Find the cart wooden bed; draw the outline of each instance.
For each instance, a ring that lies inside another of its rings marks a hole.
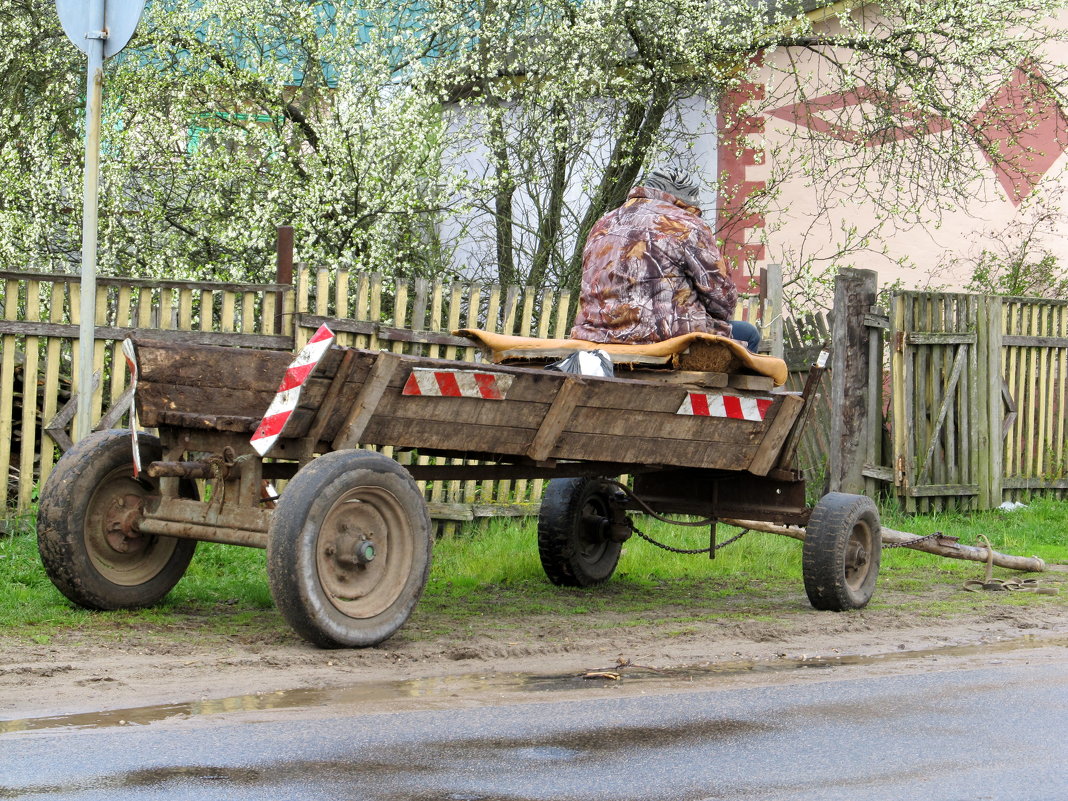
[[[97,431],[64,454],[41,492],[38,545],[49,577],[69,599],[87,608],[110,609],[154,604],[182,577],[198,540],[267,548],[271,593],[286,620],[307,640],[325,647],[373,645],[389,637],[406,621],[424,588],[430,564],[433,531],[417,480],[549,478],[539,518],[538,547],[545,573],[556,585],[587,586],[607,581],[633,528],[629,512],[706,516],[714,536],[716,519],[739,518],[806,527],[802,569],[808,598],[817,609],[839,610],[864,606],[873,594],[879,563],[879,518],[873,502],[861,496],[829,493],[812,509],[805,504],[805,482],[792,463],[814,383],[802,394],[772,390],[771,381],[714,374],[600,378],[521,366],[489,365],[332,346],[322,353],[265,459],[249,442],[264,431],[264,416],[293,360],[293,354],[140,340],[129,345],[137,373],[136,407],[141,427],[159,432],[135,437],[140,471],[136,470],[130,431]],[[454,464],[403,465],[371,447],[465,460]],[[275,482],[286,482],[279,498],[272,495]],[[612,479],[631,476],[626,487]]]

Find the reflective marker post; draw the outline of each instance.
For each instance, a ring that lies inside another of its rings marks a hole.
[[[133,35],[144,9],[145,0],[56,0],[57,12],[65,32],[72,43],[88,57],[86,89],[86,131],[84,171],[81,280],[80,282],[79,367],[76,378],[77,414],[73,440],[77,441],[90,433],[92,426],[92,389],[95,331],[100,135],[104,60],[121,51]]]
[[[104,0],[90,0],[86,50],[88,57],[86,92],[86,133],[84,167],[82,246],[80,293],[79,362],[77,380],[77,422],[73,438],[76,442],[88,435],[92,427],[92,394],[93,358],[95,339],[96,278],[98,233],[99,158],[104,51],[107,37]]]

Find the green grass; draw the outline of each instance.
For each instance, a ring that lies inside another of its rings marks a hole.
[[[413,621],[413,637],[466,628],[506,631],[526,626],[530,618],[590,615],[590,627],[640,626],[655,621],[680,634],[701,620],[773,621],[804,607],[800,543],[788,538],[754,532],[720,551],[716,557],[670,554],[634,536],[627,543],[613,580],[593,590],[558,588],[547,582],[538,559],[535,520],[499,519],[474,526],[436,542],[431,578]],[[191,633],[264,641],[292,636],[271,603],[263,550],[201,543],[186,576],[159,606],[146,610],[94,613],[73,606],[48,581],[38,557],[32,517],[9,521],[6,535],[0,535],[0,631],[45,644],[57,635],[106,637],[151,636],[180,640]],[[884,511],[883,525],[921,535],[939,531],[972,545],[984,534],[998,551],[1020,555],[1036,555],[1049,562],[1068,563],[1068,502],[1038,498],[1022,510],[909,517]],[[1068,598],[1000,597],[993,599],[966,593],[953,593],[951,599],[933,602],[927,593],[933,584],[952,585],[983,576],[983,564],[947,559],[904,549],[884,551],[880,584],[871,609],[895,608],[916,615],[962,612],[987,603],[1068,602]],[[708,528],[681,528],[638,517],[637,525],[646,534],[679,548],[699,548],[708,545]],[[721,525],[720,541],[738,533]]]

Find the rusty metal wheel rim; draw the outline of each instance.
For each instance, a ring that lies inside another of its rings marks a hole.
[[[90,562],[102,577],[116,585],[125,586],[140,586],[157,576],[168,564],[177,546],[177,539],[141,534],[137,528],[145,500],[155,494],[154,488],[134,478],[129,467],[125,466],[112,471],[97,485],[87,505],[83,533],[85,547]]]
[[[846,545],[844,571],[846,584],[852,591],[859,591],[866,580],[872,568],[873,544],[873,535],[870,527],[865,520],[859,520],[853,527]]]
[[[379,487],[358,487],[344,494],[333,504],[323,519],[316,541],[316,567],[320,584],[330,603],[345,616],[360,619],[374,617],[386,611],[402,594],[411,572],[414,559],[415,536],[412,525],[401,501],[389,490]]]

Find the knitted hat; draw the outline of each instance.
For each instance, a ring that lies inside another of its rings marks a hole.
[[[657,167],[647,175],[643,182],[644,186],[666,192],[695,207],[700,205],[700,187],[692,176],[684,172],[669,167]]]

